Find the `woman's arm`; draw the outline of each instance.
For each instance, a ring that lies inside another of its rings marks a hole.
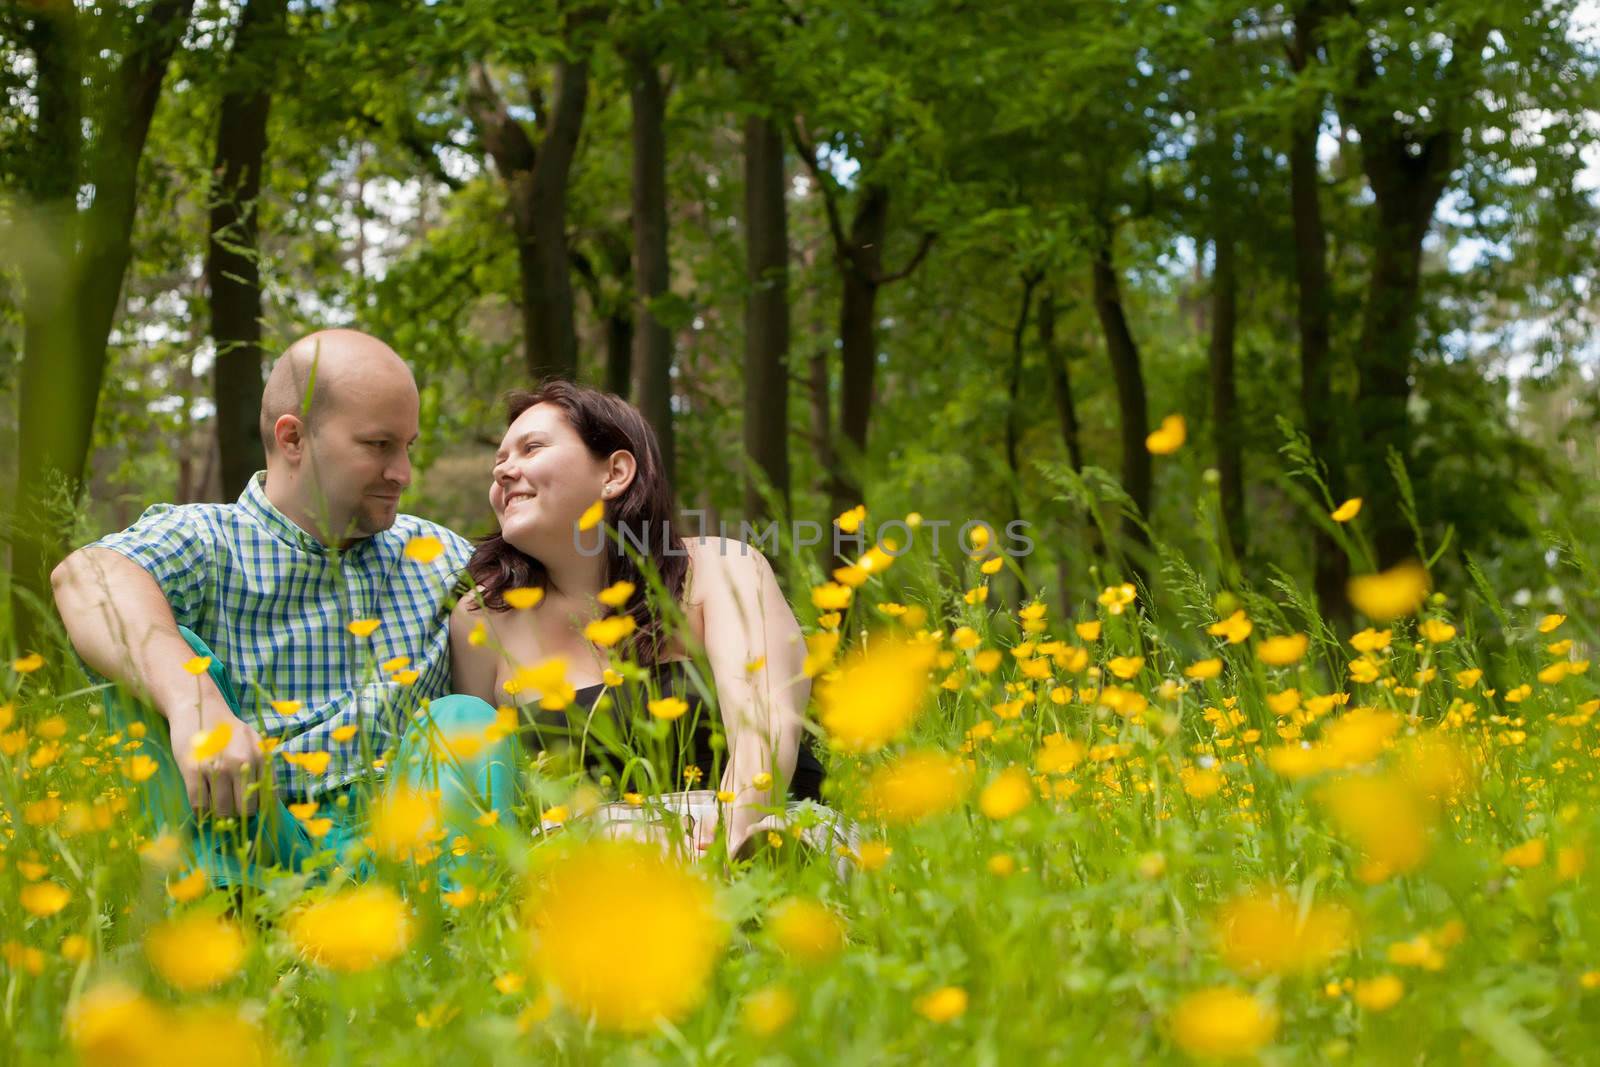
[[[497,656],[490,642],[485,641],[477,645],[472,644],[469,636],[482,619],[484,613],[471,595],[460,598],[450,617],[450,631],[452,690],[457,693],[477,696],[491,704],[497,704],[496,680],[497,674]]]
[[[691,541],[696,595],[701,599],[705,642],[729,746],[729,760],[721,785],[736,796],[729,818],[729,851],[736,852],[754,824],[766,815],[760,808],[771,804],[775,786],[792,778],[801,741],[803,712],[810,695],[810,682],[803,670],[805,651],[800,627],[764,554],[737,540],[712,537]],[[774,779],[768,788],[756,788],[754,778],[765,772]]]

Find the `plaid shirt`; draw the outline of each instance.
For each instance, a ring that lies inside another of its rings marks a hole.
[[[448,595],[472,548],[455,532],[414,516],[399,514],[393,526],[340,552],[328,549],[267,501],[263,472],[256,474],[235,504],[152,505],[132,527],[93,543],[122,554],[147,570],[164,592],[178,623],[202,637],[223,664],[243,705],[241,717],[279,744],[271,758],[278,795],[287,802],[320,797],[369,773],[367,759],[395,751],[407,720],[420,701],[450,693]],[[407,541],[427,534],[439,539],[445,551],[429,564],[404,557]],[[330,755],[325,774],[291,762],[283,755],[325,753]],[[368,638],[354,637],[345,626],[357,619],[380,619],[379,628]],[[272,701],[299,701],[292,714],[278,714]],[[335,741],[333,733],[346,725],[359,727],[349,740]],[[409,686],[390,677],[403,669],[418,672]],[[410,658],[406,667],[382,664],[401,656]]]

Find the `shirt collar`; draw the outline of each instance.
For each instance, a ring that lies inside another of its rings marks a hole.
[[[274,537],[310,554],[322,556],[331,555],[330,549],[274,506],[265,493],[266,471],[258,471],[250,479],[237,501],[238,506],[262,525]],[[368,548],[369,543],[378,541],[380,535],[359,539],[342,553],[346,557],[361,553]]]

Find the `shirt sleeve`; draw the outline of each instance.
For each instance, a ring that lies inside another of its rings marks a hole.
[[[133,525],[122,531],[108,535],[88,546],[112,550],[135,562],[149,572],[163,592],[179,625],[194,628],[202,610],[212,572],[213,539],[204,506],[158,504],[148,508]]]

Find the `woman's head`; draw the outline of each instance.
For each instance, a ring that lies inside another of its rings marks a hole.
[[[503,611],[506,588],[546,585],[548,575],[541,559],[555,552],[569,557],[580,546],[592,555],[602,536],[598,528],[578,537],[576,526],[582,513],[597,500],[604,502],[606,526],[625,532],[629,545],[642,548],[675,600],[681,591],[687,564],[672,523],[676,508],[653,428],[633,405],[614,395],[565,381],[551,380],[530,391],[517,391],[508,396],[508,427],[497,453],[489,496],[500,530],[480,542],[468,568],[475,582],[484,587],[486,604]],[[642,594],[647,585],[613,536],[605,536],[606,584],[628,579],[640,589],[630,607],[644,639],[635,650],[648,661],[660,636],[648,615]]]

